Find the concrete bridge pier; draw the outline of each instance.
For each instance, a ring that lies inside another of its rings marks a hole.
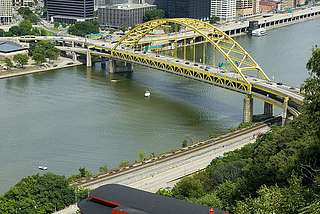
[[[264,102],[264,116],[266,117],[270,117],[274,116],[274,107],[273,105],[266,102]]]
[[[90,51],[91,50],[87,49],[86,58],[86,63],[87,67],[91,67],[92,66],[91,57]]]
[[[251,95],[247,95],[244,99],[243,106],[243,122],[251,122],[253,119],[253,99]]]
[[[125,65],[123,66],[117,66],[116,62],[117,62],[116,60],[112,59],[110,59],[109,62],[109,73],[126,72],[132,72],[133,70],[133,64],[125,62]]]
[[[282,126],[286,125],[286,124],[288,117],[288,105],[289,97],[286,97],[284,100],[283,106],[282,119]]]
[[[106,58],[105,57],[101,57],[101,64],[104,65],[105,65]]]
[[[72,52],[72,57],[73,61],[76,61],[77,60],[77,56],[76,52]]]

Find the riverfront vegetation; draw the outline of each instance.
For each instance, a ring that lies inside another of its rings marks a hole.
[[[184,178],[169,191],[160,189],[158,193],[204,205],[229,211],[231,213],[320,213],[320,108],[320,49],[316,47],[312,49],[312,56],[306,66],[310,72],[310,76],[301,88],[305,93],[305,99],[302,114],[284,127],[272,126],[272,131],[259,136],[256,142],[245,146],[241,149],[225,153],[223,159],[214,159],[205,170],[189,177]]]
[[[241,149],[225,153],[223,159],[214,159],[206,169],[192,176],[184,178],[170,190],[159,190],[157,193],[228,211],[233,213],[320,213],[320,91],[320,48],[315,47],[312,52],[312,56],[307,64],[307,68],[310,72],[310,76],[302,87],[305,97],[302,114],[284,127],[273,126],[272,131],[259,136],[256,142],[245,146]],[[91,172],[80,166],[78,174],[68,178],[48,172],[42,176],[38,174],[23,178],[0,198],[0,213],[49,213],[63,208],[76,201],[86,198],[89,191],[79,187],[69,185],[71,181],[92,176]],[[146,152],[140,151],[136,161],[145,160]],[[102,172],[109,171],[106,164],[98,170]],[[126,166],[129,161],[123,161],[119,166]],[[154,158],[154,153],[149,156]]]

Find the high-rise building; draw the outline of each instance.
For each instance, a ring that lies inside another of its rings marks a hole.
[[[210,1],[212,0],[168,0],[168,16],[171,18],[191,18],[203,20],[206,20],[210,18]]]
[[[12,22],[13,12],[12,4],[12,0],[0,0],[0,23],[3,24],[8,24]]]
[[[121,4],[111,5],[102,6],[98,8],[98,17],[100,21],[101,26],[118,28],[124,23],[126,23],[129,27],[133,25],[138,25],[142,23],[143,23],[143,19],[146,11],[150,10],[154,10],[157,9],[156,5],[142,4],[136,4],[129,3],[125,4]]]
[[[77,21],[88,21],[94,18],[94,0],[47,0],[47,8],[48,18],[49,18],[51,22],[58,22],[62,23],[64,22],[69,24],[73,24]]]
[[[168,1],[170,0],[145,0],[145,2],[152,5],[156,5],[157,7],[157,9],[161,9],[165,11],[166,12],[168,12]]]
[[[230,20],[235,18],[236,16],[236,0],[212,0],[211,3],[211,15],[209,16],[215,16],[220,18],[220,20]]]

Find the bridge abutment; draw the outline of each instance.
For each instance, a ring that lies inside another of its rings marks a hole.
[[[243,122],[251,122],[253,118],[253,99],[251,95],[249,95],[244,98],[243,107]]]
[[[117,62],[116,60],[112,59],[110,59],[109,62],[109,73],[126,72],[132,72],[133,70],[133,64],[129,63],[126,62],[124,66],[117,66],[116,62]]]

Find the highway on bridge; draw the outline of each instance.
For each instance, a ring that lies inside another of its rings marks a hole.
[[[106,42],[99,40],[77,37],[69,37],[61,36],[51,37],[47,36],[30,38],[20,37],[20,41],[33,40],[50,40],[56,43],[57,47],[62,51],[77,54],[82,54],[87,55],[87,66],[91,64],[91,57],[95,56],[109,58],[109,61],[119,60],[127,63],[139,65],[147,67],[216,86],[246,95],[247,101],[244,108],[244,116],[247,111],[244,121],[252,121],[252,97],[262,100],[267,104],[279,107],[283,109],[283,115],[286,120],[288,111],[296,117],[300,112],[300,107],[303,101],[303,93],[298,89],[284,83],[276,83],[271,81],[263,70],[254,60],[237,42],[220,30],[215,27],[201,21],[184,18],[180,19],[169,19],[155,20],[141,24],[120,38],[114,41]],[[207,62],[205,56],[208,44],[213,46],[213,55],[220,54],[224,58],[225,62],[223,66],[217,66],[214,58],[213,62]],[[192,46],[204,43],[200,62],[196,61],[195,46],[193,49],[193,59],[187,59],[186,54],[186,46]],[[183,26],[183,30],[168,35],[163,33],[158,35],[160,28],[170,23],[175,23]],[[177,48],[183,49],[183,56],[177,57]],[[153,51],[149,50],[150,47],[161,47],[161,50],[158,49]],[[272,116],[274,110],[271,110],[268,116]]]

